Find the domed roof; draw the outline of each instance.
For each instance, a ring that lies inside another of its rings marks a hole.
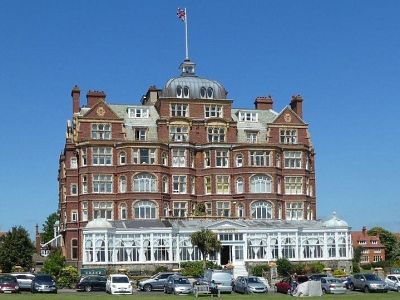
[[[190,60],[185,60],[181,65],[182,72],[181,76],[172,78],[166,83],[164,88],[162,91],[162,97],[169,97],[187,99],[226,99],[227,92],[223,86],[218,82],[213,80],[202,78],[196,76],[194,70],[195,64],[189,61]]]
[[[326,227],[334,228],[339,227],[348,227],[348,223],[343,220],[340,219],[336,217],[336,212],[333,212],[333,214],[332,218],[324,222],[323,225]]]
[[[99,219],[95,219],[87,223],[86,228],[113,228],[112,224],[105,219],[97,218]]]

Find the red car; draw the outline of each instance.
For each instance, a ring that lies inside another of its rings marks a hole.
[[[300,276],[296,276],[296,281],[292,280],[292,278],[286,278],[275,284],[275,288],[276,292],[278,292],[286,294],[291,294],[291,292],[295,289],[298,284],[308,281],[309,279],[307,276],[303,275],[298,275]]]
[[[3,293],[19,293],[19,286],[17,280],[14,276],[8,275],[0,275],[0,292]]]

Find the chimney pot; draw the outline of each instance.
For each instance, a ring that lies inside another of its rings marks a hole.
[[[264,96],[262,96],[256,97],[254,104],[255,104],[255,109],[262,110],[272,110],[273,108],[273,100],[271,96],[270,95],[266,97]]]

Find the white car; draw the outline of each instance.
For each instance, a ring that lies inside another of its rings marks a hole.
[[[400,274],[389,274],[385,279],[385,281],[387,285],[388,289],[395,291],[400,292]]]
[[[106,292],[112,294],[133,294],[132,282],[129,279],[125,274],[112,274],[107,277],[106,288]]]

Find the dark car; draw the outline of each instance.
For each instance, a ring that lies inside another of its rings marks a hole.
[[[57,293],[57,289],[55,281],[51,275],[45,274],[37,274],[33,280],[32,281],[31,288],[31,292],[34,293],[40,292],[51,293]]]
[[[104,291],[106,290],[106,286],[107,278],[102,276],[84,276],[86,277],[81,277],[79,281],[76,286],[76,290],[79,291],[83,291],[87,292],[94,291]]]
[[[0,292],[3,293],[19,293],[20,290],[19,287],[17,280],[14,276],[8,275],[0,275]]]

